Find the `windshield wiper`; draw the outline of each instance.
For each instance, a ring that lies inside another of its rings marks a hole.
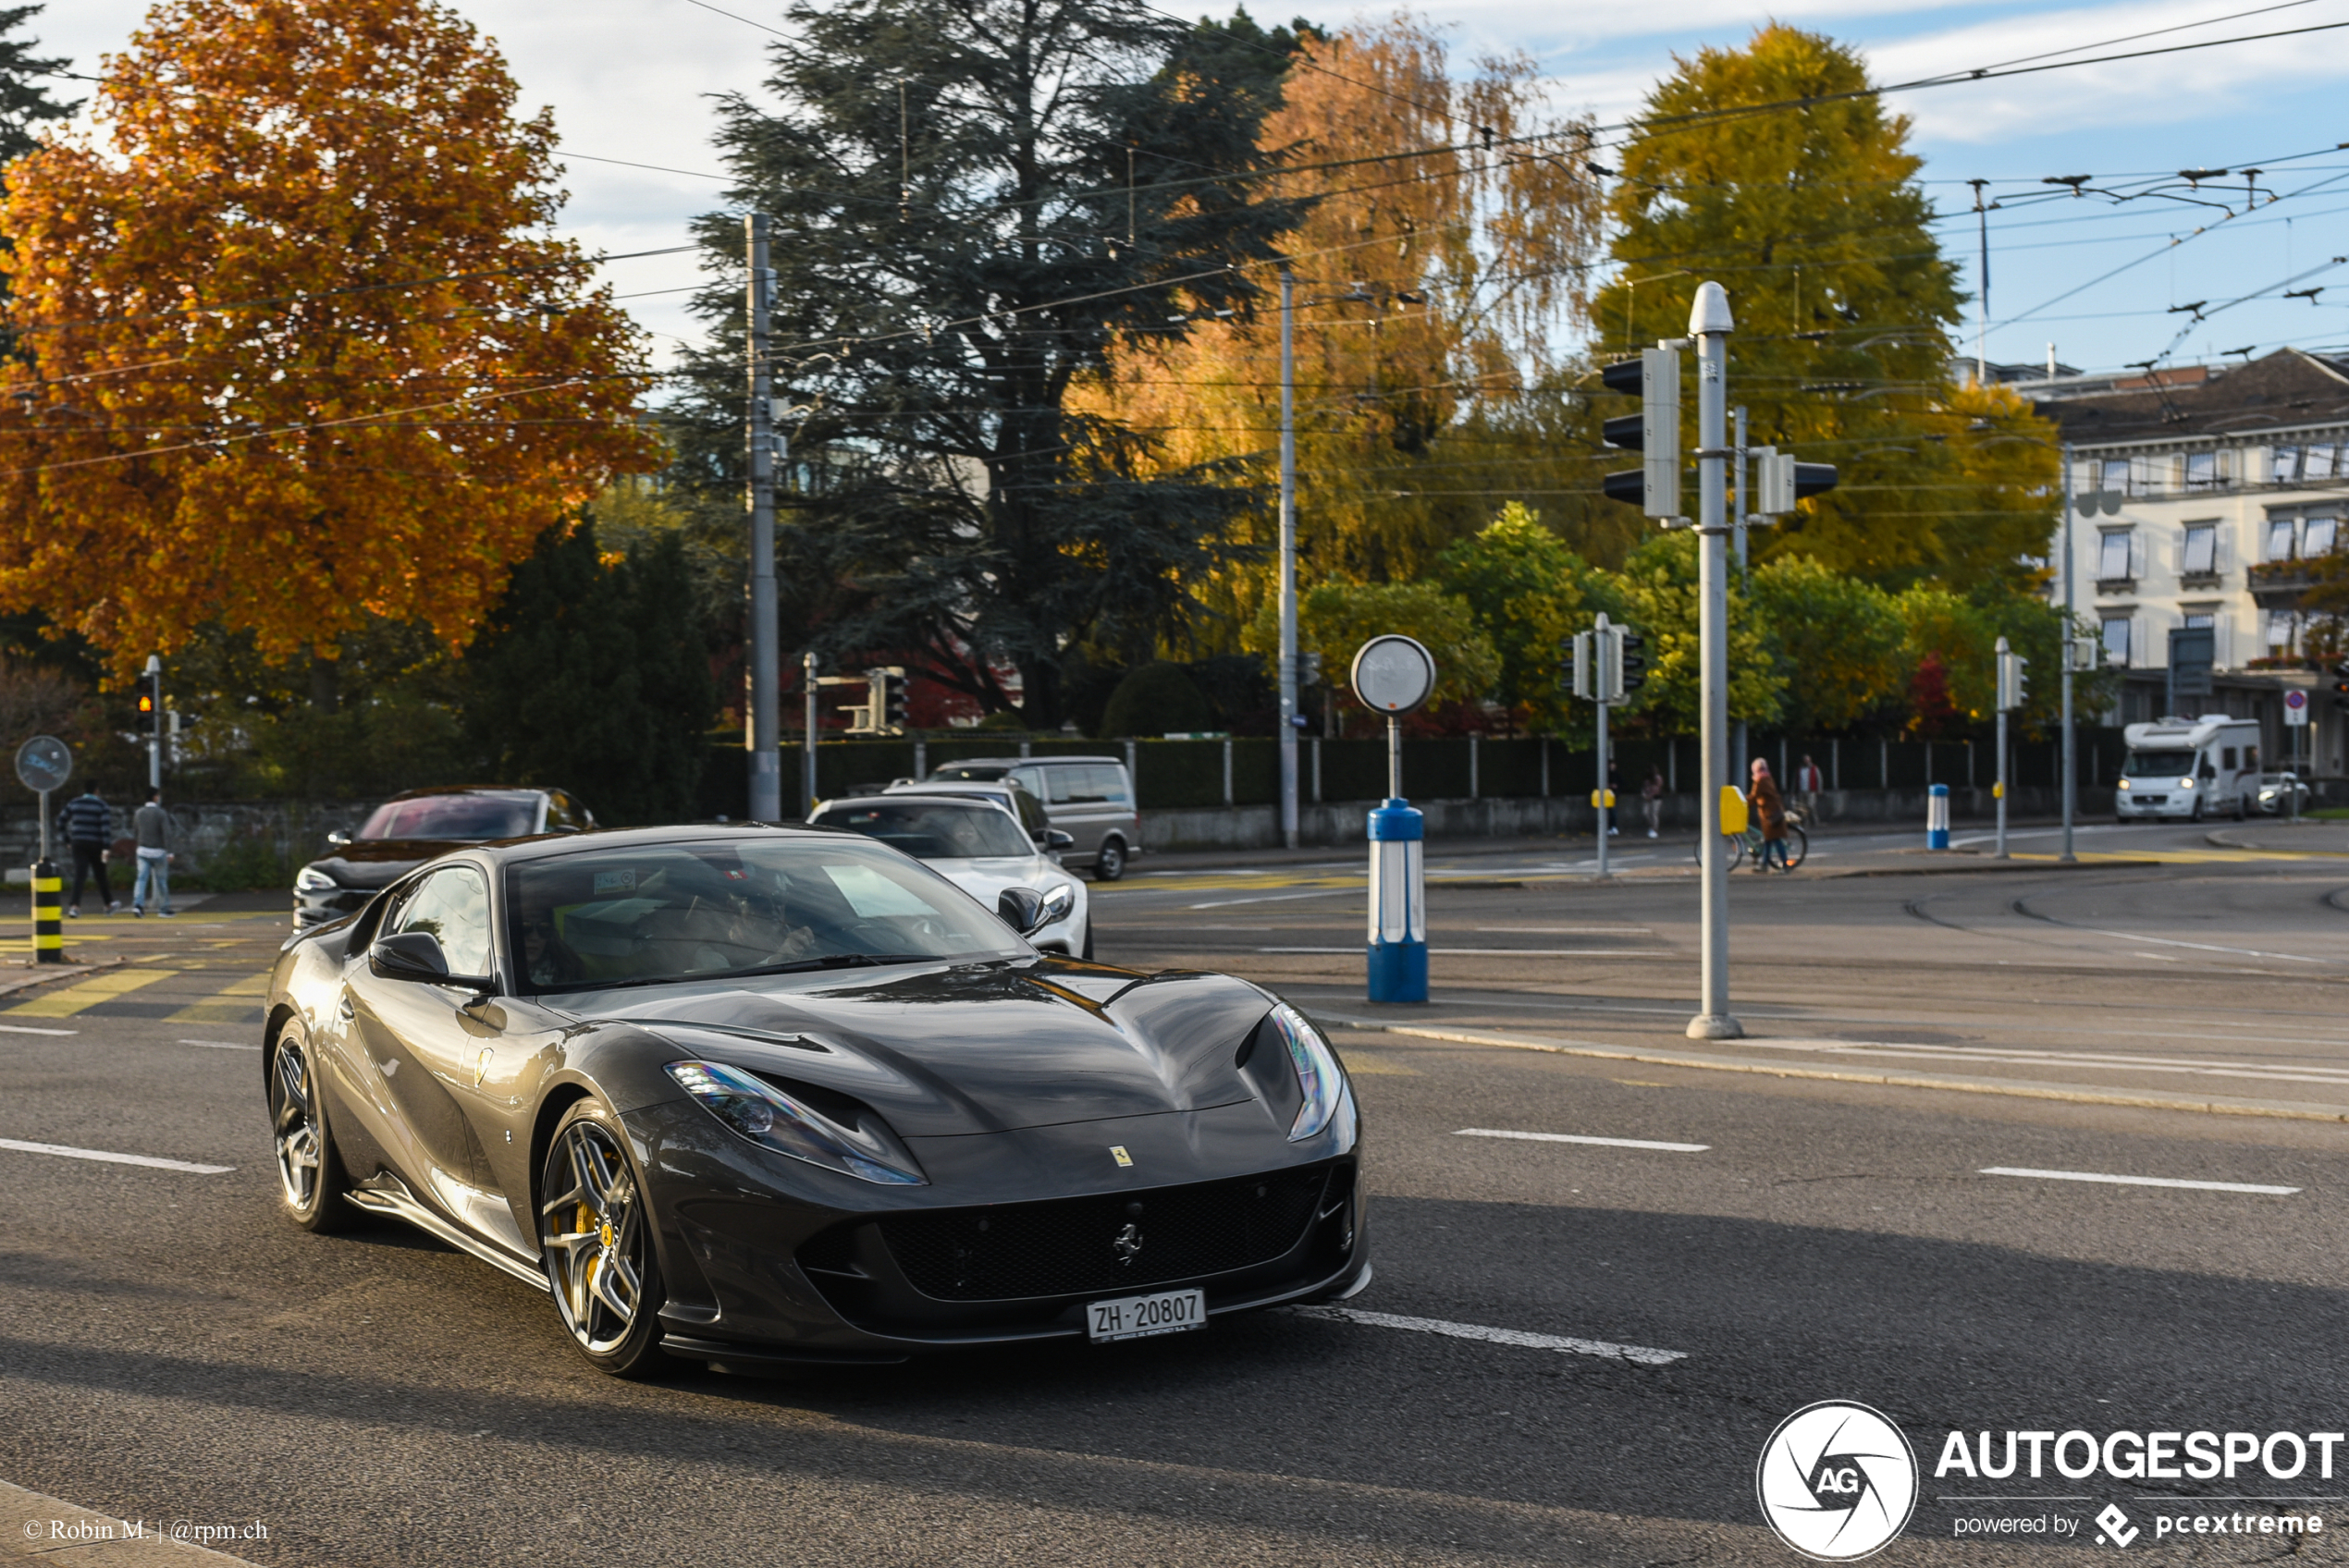
[[[755,976],[855,967],[878,966],[917,962],[941,962],[940,955],[902,953],[891,954],[842,953],[777,964],[728,971],[719,977]]]

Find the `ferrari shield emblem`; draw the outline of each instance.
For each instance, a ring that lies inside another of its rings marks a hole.
[[[1117,1166],[1121,1168],[1130,1168],[1135,1162],[1124,1145],[1110,1145],[1110,1151]]]

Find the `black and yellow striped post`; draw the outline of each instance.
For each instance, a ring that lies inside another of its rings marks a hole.
[[[56,864],[44,858],[31,867],[33,960],[36,964],[63,963],[62,913],[62,879]]]

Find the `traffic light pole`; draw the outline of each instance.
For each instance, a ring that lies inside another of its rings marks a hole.
[[[1734,555],[1741,583],[1749,560],[1748,516],[1750,512],[1748,477],[1748,416],[1746,407],[1739,406],[1733,410],[1735,459]],[[1743,780],[1749,753],[1747,724],[1740,719],[1734,725],[1731,758],[1734,778]]]
[[[1996,642],[1996,655],[1999,668],[1998,698],[1996,706],[1995,745],[1996,749],[1994,794],[1996,819],[1996,844],[1994,859],[2008,860],[2008,815],[2007,794],[2009,740],[2008,677],[2009,641],[2002,635]]]
[[[2076,563],[2073,548],[2072,448],[2066,443],[2060,448],[2062,517],[2060,544],[2062,552],[2064,656],[2060,662],[2061,784],[2061,845],[2059,860],[2069,864],[2076,861],[2073,841],[2076,788],[2076,758],[2073,700],[2073,651],[2077,631],[2074,619]]]
[[[779,734],[779,631],[775,573],[774,502],[775,480],[771,375],[769,361],[769,218],[756,212],[745,217],[747,250],[748,472],[751,521],[750,709],[746,729],[748,758],[748,815],[752,821],[782,821]]]
[[[158,655],[151,655],[143,671],[149,685],[150,717],[152,720],[147,740],[149,757],[150,788],[160,789],[162,781],[162,738],[164,722],[163,668]]]
[[[1293,325],[1294,277],[1285,261],[1280,266],[1281,329],[1279,550],[1278,613],[1279,620],[1279,753],[1281,819],[1285,846],[1294,850],[1299,843],[1299,766],[1297,728],[1299,706],[1299,650],[1296,563],[1297,549]]]
[[[1728,1010],[1728,858],[1722,832],[1722,800],[1728,763],[1727,588],[1730,527],[1727,515],[1726,344],[1733,325],[1726,291],[1716,282],[1700,283],[1691,308],[1689,329],[1698,345],[1699,558],[1702,738],[1701,842],[1702,882],[1702,1011],[1687,1024],[1687,1035],[1702,1039],[1731,1039],[1742,1036],[1742,1028]]]
[[[803,786],[805,811],[812,812],[818,797],[818,702],[819,685],[818,663],[816,654],[811,650],[804,655],[804,714],[805,717]]]

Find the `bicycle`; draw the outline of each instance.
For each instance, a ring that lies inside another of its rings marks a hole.
[[[1728,870],[1734,871],[1750,858],[1759,866],[1764,838],[1758,826],[1750,825],[1744,832],[1724,836],[1728,858]],[[1803,815],[1799,807],[1789,806],[1786,810],[1787,823],[1785,868],[1790,871],[1802,865],[1807,857],[1808,842]],[[1702,862],[1702,837],[1692,849],[1692,857]]]

